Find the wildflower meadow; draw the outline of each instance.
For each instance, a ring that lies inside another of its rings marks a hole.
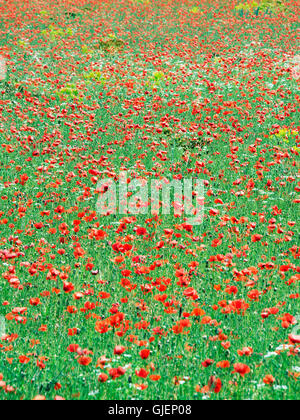
[[[300,162],[299,85],[300,77],[299,2],[279,0],[64,0],[0,0],[0,400],[167,400],[178,401],[217,400],[297,400],[299,395],[300,355],[299,255]]]

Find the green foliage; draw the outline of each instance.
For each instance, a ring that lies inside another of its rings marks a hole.
[[[54,92],[60,99],[68,98],[70,99],[74,99],[79,97],[79,90],[76,85],[77,84],[71,83],[69,83],[64,87]]]
[[[42,32],[42,36],[43,36],[45,40],[49,40],[50,42],[54,42],[66,37],[69,37],[73,35],[73,29],[71,28],[61,29],[63,28],[57,28],[56,26],[52,25],[51,24],[48,28],[43,30]]]
[[[266,12],[271,12],[276,13],[281,12],[287,10],[287,6],[285,1],[283,0],[262,0],[260,1],[255,1],[243,3],[239,3],[235,8],[238,12],[243,13],[259,13],[259,11]]]
[[[125,44],[124,40],[118,39],[114,34],[110,34],[104,38],[95,45],[94,46],[95,50],[99,48],[103,50],[108,53],[114,53],[119,51],[123,49]]]

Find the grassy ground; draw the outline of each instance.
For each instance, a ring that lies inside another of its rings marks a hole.
[[[143,0],[63,2],[9,0],[0,5],[0,53],[7,70],[0,83],[0,258],[1,262],[0,291],[0,399],[60,398],[74,399],[296,399],[299,391],[299,229],[299,68],[297,64],[297,37],[299,9],[295,2],[281,8],[237,7],[237,1]],[[205,181],[205,216],[202,226],[191,226],[183,215],[179,217],[147,214],[102,216],[97,213],[98,182],[105,178],[118,179],[121,170],[128,172],[128,179],[200,178]]]

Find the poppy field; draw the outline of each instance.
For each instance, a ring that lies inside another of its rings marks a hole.
[[[299,243],[300,167],[299,81],[300,77],[299,2],[279,0],[246,1],[204,0],[9,0],[0,2],[0,400],[294,400],[298,398],[300,369]],[[162,213],[167,203],[161,198],[157,211],[152,213],[150,200],[136,198],[132,184],[152,180],[183,183],[186,179],[201,180],[204,187],[202,223],[191,223],[175,193],[171,198],[171,214]],[[106,190],[101,182],[106,179],[118,183],[121,173],[126,175],[126,199],[136,211],[99,213],[98,199]]]

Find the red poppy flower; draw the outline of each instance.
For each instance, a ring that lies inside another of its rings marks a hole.
[[[86,356],[80,356],[82,357],[78,358],[78,360],[77,360],[80,365],[84,366],[88,366],[92,361],[92,360],[90,357]]]
[[[237,363],[235,364],[234,365],[234,372],[238,373],[243,377],[247,374],[251,372],[250,367],[242,363]]]
[[[142,349],[139,354],[142,359],[146,359],[148,358],[150,354],[150,350],[148,349]]]

